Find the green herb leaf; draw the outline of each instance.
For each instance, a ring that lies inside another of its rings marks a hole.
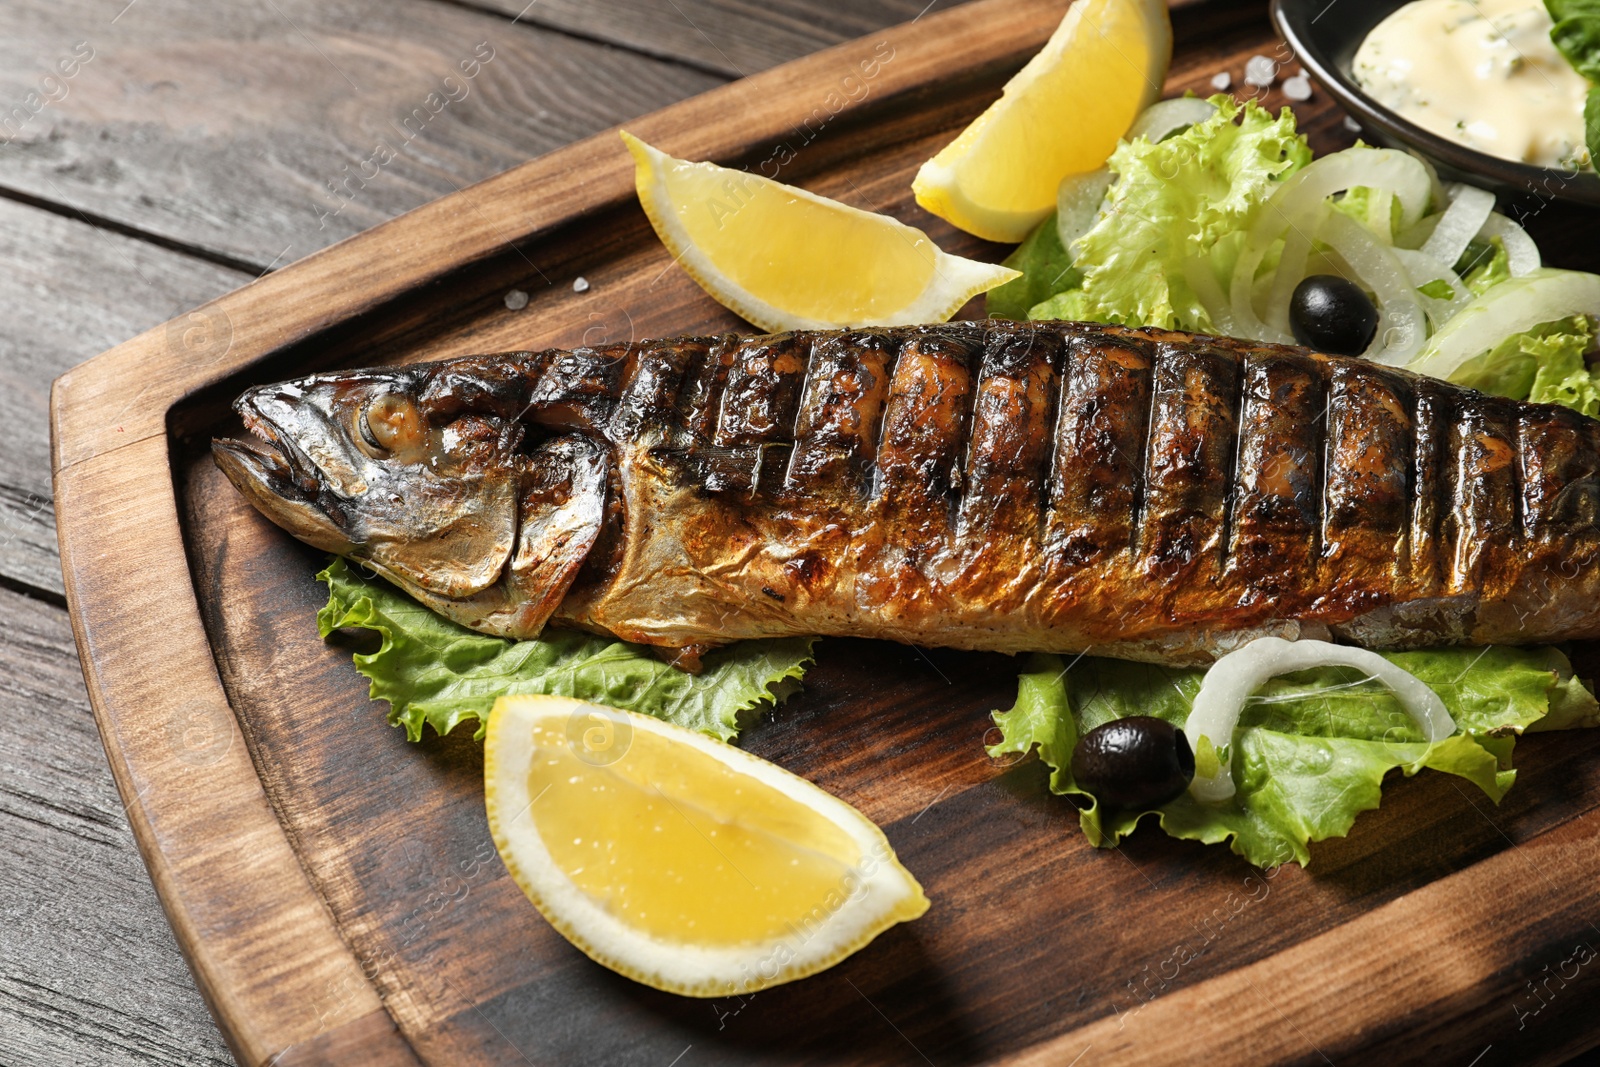
[[[1443,278],[1430,281],[1416,290],[1423,295],[1434,299],[1449,300],[1454,298],[1454,289]]]
[[[993,716],[1003,735],[990,755],[1036,750],[1051,769],[1051,791],[1077,798],[1082,829],[1094,845],[1112,847],[1148,814],[1170,835],[1210,843],[1224,842],[1257,866],[1309,861],[1308,843],[1346,834],[1358,813],[1378,806],[1383,778],[1394,769],[1410,775],[1426,767],[1467,778],[1497,802],[1515,778],[1510,763],[1515,734],[1525,729],[1566,728],[1600,722],[1600,707],[1590,690],[1571,676],[1570,666],[1558,650],[1492,646],[1389,654],[1387,658],[1416,675],[1440,695],[1457,721],[1458,734],[1431,746],[1392,694],[1353,669],[1325,668],[1270,679],[1247,706],[1232,744],[1237,795],[1225,804],[1203,804],[1186,793],[1154,812],[1107,811],[1076,785],[1070,771],[1071,749],[1080,734],[1111,720],[1137,714],[1152,715],[1183,726],[1205,671],[1167,668],[1107,659],[1081,658],[1069,668],[1056,656],[1033,656],[1020,677],[1017,705]],[[1221,755],[1203,742],[1195,760],[1220,765]]]
[[[1058,292],[1073,288],[1081,282],[1082,274],[1072,267],[1072,257],[1060,243],[1056,220],[1056,212],[1052,213],[1003,261],[1003,265],[1022,272],[1021,276],[989,291],[986,297],[986,313],[989,317],[1019,320],[1028,318],[1029,308]]]
[[[1600,4],[1590,0],[1545,0],[1545,5],[1555,23],[1550,32],[1550,39],[1557,49],[1577,71],[1592,82],[1600,81]]]
[[[337,629],[352,627],[376,631],[383,640],[378,652],[353,656],[356,668],[371,681],[370,697],[390,702],[389,723],[405,727],[409,741],[420,741],[425,723],[442,736],[469,719],[479,721],[475,738],[483,738],[490,708],[500,695],[539,694],[561,695],[642,712],[729,741],[738,734],[741,714],[760,705],[779,702],[796,690],[810,661],[815,637],[744,641],[706,654],[703,672],[694,676],[659,659],[649,648],[581,632],[549,628],[538,639],[514,641],[476,633],[437,615],[382,579],[360,576],[340,557],[316,576],[329,586],[329,602],[317,615],[319,632],[325,639]]]
[[[1473,240],[1455,266],[1455,271],[1470,291],[1476,296],[1481,296],[1487,289],[1510,278],[1509,256],[1500,238],[1496,237],[1487,241]]]

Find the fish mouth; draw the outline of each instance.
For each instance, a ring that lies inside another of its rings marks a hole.
[[[232,484],[267,516],[294,535],[328,551],[347,552],[353,546],[350,538],[324,509],[325,485],[320,470],[283,430],[259,412],[241,403],[239,409],[251,438],[214,438],[211,444],[214,460]]]
[[[238,408],[251,438],[246,439],[220,438],[213,440],[213,452],[224,471],[239,486],[239,479],[234,477],[236,471],[252,482],[268,486],[279,495],[296,501],[308,503],[315,500],[323,486],[320,472],[288,434],[264,415],[241,402]]]

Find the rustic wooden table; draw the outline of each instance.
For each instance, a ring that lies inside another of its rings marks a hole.
[[[46,413],[51,379],[80,361],[258,276],[416,206],[627,118],[954,0],[352,0],[211,4],[180,0],[8,0],[0,17],[0,428],[0,697],[6,710],[0,747],[0,1064],[232,1063],[174,942],[135,848],[91,718],[64,605],[51,506]]]
[[[132,840],[90,716],[64,605],[50,498],[46,412],[50,380],[76,363],[264,273],[434,198],[612,124],[751,72],[960,0],[511,0],[266,0],[262,4],[214,5],[184,0],[8,0],[0,36],[0,473],[0,689],[7,712],[0,747],[0,1064],[231,1063],[174,943]]]

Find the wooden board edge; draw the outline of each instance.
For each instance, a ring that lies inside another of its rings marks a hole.
[[[1070,1062],[1092,1048],[1091,1062],[1114,1062],[1123,1067],[1153,1067],[1203,1058],[1194,1045],[1194,1019],[1224,1018],[1229,1039],[1224,1060],[1236,1067],[1368,1059],[1388,1053],[1406,1062],[1426,1049],[1429,1062],[1466,1062],[1487,1045],[1509,1046],[1534,1023],[1546,1041],[1496,1061],[1533,1065],[1558,1062],[1600,1042],[1592,1023],[1592,998],[1561,992],[1600,952],[1600,934],[1591,916],[1600,913],[1600,812],[1590,812],[1474,864],[1294,946],[1189,987],[1182,986],[1182,956],[1150,961],[1148,971],[1134,975],[1118,1012],[1002,1061],[1008,1067],[1047,1067]],[[1557,974],[1548,1003],[1533,983]],[[1560,970],[1562,962],[1573,964],[1573,975]]]
[[[389,1016],[292,849],[248,754],[206,640],[192,584],[151,594],[135,574],[188,574],[166,436],[169,413],[177,401],[326,328],[570,220],[632,198],[632,164],[612,129],[443,198],[253,282],[118,346],[57,378],[51,392],[51,451],[61,563],[72,625],[96,722],[136,842],[201,994],[240,1063],[316,1062],[315,1048],[340,1046],[339,1034],[364,1034],[366,1060],[414,1064],[416,1057],[397,1029],[380,1024]],[[785,135],[802,110],[783,87],[865,58],[871,42],[848,43],[638,119],[628,126],[680,153],[726,159]],[[966,65],[1020,63],[1053,29],[1050,0],[980,0],[886,34],[904,48],[956,35],[972,44],[974,27],[987,22],[986,48],[968,47]],[[170,739],[161,735],[179,713],[199,707],[226,739],[216,760],[172,769]],[[203,819],[226,813],[232,839],[249,842],[240,857],[194,856]],[[919,89],[932,67],[928,59],[895,67],[873,99]],[[248,938],[248,926],[288,915],[295,937],[279,939],[270,958]],[[311,978],[349,994],[309,1022],[300,1005]],[[569,196],[539,198],[540,185],[572,169],[592,176]],[[206,885],[206,874],[230,862],[234,872],[226,895]],[[309,287],[341,298],[316,305],[293,297]],[[718,114],[739,114],[741,123],[716,124]],[[262,984],[262,973],[278,974],[278,985]]]
[[[60,547],[71,622],[97,727],[137,846],[199,990],[240,1064],[320,1062],[315,1050],[347,1047],[353,1033],[361,1035],[364,1063],[416,1064],[416,1056],[394,1025],[373,986],[299,862],[262,786],[222,687],[191,589],[154,588],[136,578],[139,573],[188,573],[165,440],[153,439],[58,473],[55,481]],[[231,849],[214,847],[219,819]]]

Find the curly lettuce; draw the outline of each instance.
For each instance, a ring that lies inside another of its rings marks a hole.
[[[374,630],[382,640],[377,652],[352,656],[357,670],[369,679],[371,699],[390,702],[389,723],[404,727],[410,741],[421,741],[425,724],[442,736],[466,721],[477,721],[476,739],[484,737],[490,708],[500,695],[553,694],[629,709],[731,741],[747,712],[780,702],[798,689],[817,638],[766,639],[741,642],[706,654],[702,673],[693,675],[663,662],[650,648],[577,631],[548,629],[537,639],[516,641],[479,634],[439,616],[382,579],[360,575],[339,557],[316,576],[329,587],[329,601],[316,618],[323,639],[344,628]]]
[[[1439,693],[1459,726],[1457,734],[1431,746],[1389,690],[1368,683],[1360,672],[1342,668],[1322,668],[1272,679],[1247,704],[1235,741],[1234,772],[1238,793],[1225,804],[1204,804],[1185,793],[1155,811],[1105,810],[1074,781],[1069,763],[1079,736],[1106,722],[1131,715],[1153,715],[1182,727],[1205,672],[1200,669],[1174,669],[1108,659],[1082,658],[1068,667],[1057,655],[1033,655],[1020,677],[1016,705],[993,716],[1002,738],[987,750],[992,757],[1035,752],[1050,769],[1050,790],[1075,799],[1085,835],[1096,846],[1113,847],[1148,814],[1171,836],[1209,843],[1227,842],[1232,850],[1258,866],[1310,861],[1309,843],[1347,834],[1359,812],[1378,807],[1382,779],[1396,768],[1409,776],[1426,767],[1468,779],[1498,803],[1515,778],[1511,757],[1516,735],[1528,729],[1570,728],[1600,724],[1600,706],[1557,649],[1451,648],[1388,655]]]
[[[1591,417],[1600,416],[1600,381],[1585,360],[1594,343],[1594,325],[1587,316],[1580,315],[1543,324],[1505,339],[1487,353],[1463,365],[1452,379],[1481,391],[1517,399],[1564,405]]]
[[[1278,184],[1311,161],[1312,154],[1287,107],[1275,117],[1254,102],[1238,104],[1225,94],[1209,99],[1219,109],[1212,117],[1153,144],[1142,138],[1119,144],[1107,163],[1116,174],[1096,223],[1068,249],[1082,279],[1029,309],[1029,319],[1071,319],[1208,332],[1216,328],[1185,276],[1191,261],[1212,272],[1224,288],[1251,225]]]

